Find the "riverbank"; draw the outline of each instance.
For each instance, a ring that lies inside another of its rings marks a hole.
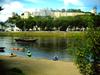
[[[21,37],[53,37],[66,38],[80,38],[84,37],[85,33],[86,32],[76,31],[67,32],[63,31],[29,31],[25,32],[0,32],[0,36],[8,36]]]
[[[57,61],[50,60],[44,59],[36,59],[30,58],[26,57],[28,58],[20,57],[14,57],[4,56],[0,56],[0,65],[4,65],[6,67],[3,67],[11,70],[6,70],[4,69],[8,75],[13,75],[13,74],[14,73],[14,75],[17,75],[19,75],[17,74],[15,73],[16,72],[14,71],[19,72],[23,74],[19,74],[20,75],[82,75],[78,72],[80,71],[76,68],[76,65],[72,62]]]

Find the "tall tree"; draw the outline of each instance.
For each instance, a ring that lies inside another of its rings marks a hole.
[[[0,5],[0,11],[4,10],[3,9]]]

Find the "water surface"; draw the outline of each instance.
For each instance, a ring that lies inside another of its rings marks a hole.
[[[73,59],[72,58],[67,52],[67,47],[68,41],[71,41],[69,39],[63,38],[48,38],[44,37],[46,38],[38,37],[33,37],[39,40],[36,41],[38,42],[32,43],[28,44],[30,43],[22,43],[20,44],[15,41],[16,38],[21,38],[19,37],[0,37],[0,45],[1,47],[5,47],[5,52],[4,53],[0,53],[0,55],[7,55],[13,52],[14,54],[15,52],[18,56],[22,56],[27,57],[26,52],[27,54],[27,50],[30,50],[32,53],[32,57],[35,58],[42,58],[51,59],[55,56],[58,56],[60,60],[65,60],[69,61]],[[14,48],[23,48],[25,49],[24,53],[23,51],[16,51],[11,49]]]

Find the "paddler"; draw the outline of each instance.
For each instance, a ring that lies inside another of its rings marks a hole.
[[[30,57],[32,56],[32,54],[28,49],[27,54],[27,56]]]

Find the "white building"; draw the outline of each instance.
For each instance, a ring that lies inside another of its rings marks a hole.
[[[98,8],[94,7],[93,8],[91,11],[92,14],[96,15],[97,13],[97,9]]]
[[[56,9],[56,10],[45,8],[47,9],[35,9],[35,10],[30,12],[28,11],[24,12],[23,15],[20,16],[23,18],[28,18],[30,16],[34,17],[37,16],[50,16],[56,18],[63,16],[72,16],[83,15],[87,15],[87,12],[77,12],[79,11],[75,12],[74,11],[72,12],[73,11],[69,12],[65,10],[64,11]],[[96,7],[94,7],[92,11],[89,13],[88,11],[88,15],[90,15],[92,13],[96,15]]]
[[[34,9],[36,10],[29,12],[31,11],[25,11],[21,16],[21,18],[28,18],[30,16],[34,17],[37,16],[51,16],[51,10],[47,8],[45,9]]]
[[[15,26],[17,25],[13,24],[11,25],[7,28],[4,30],[7,32],[14,32],[23,31],[19,28]]]

